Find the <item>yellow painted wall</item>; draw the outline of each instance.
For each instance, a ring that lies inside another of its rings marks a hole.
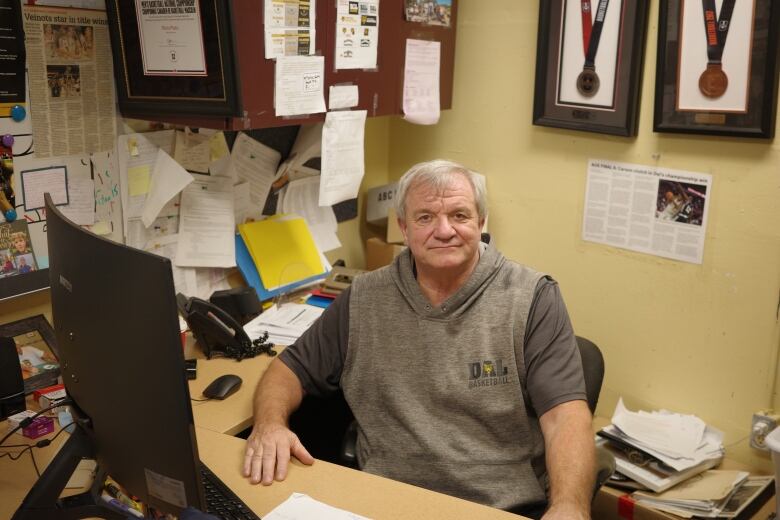
[[[729,456],[768,467],[768,459],[750,450],[747,440],[752,411],[779,403],[773,395],[780,337],[777,318],[780,281],[780,136],[774,144],[748,140],[657,134],[652,131],[658,2],[651,2],[638,138],[630,139],[531,126],[538,11],[538,2],[527,0],[464,0],[459,3],[453,109],[444,112],[438,126],[422,128],[394,118],[390,132],[390,169],[395,179],[414,162],[440,157],[461,162],[487,175],[490,213],[489,228],[499,248],[509,257],[552,274],[559,281],[577,333],[595,341],[605,353],[607,370],[598,414],[610,416],[620,395],[631,409],[666,409],[696,414],[725,432]],[[703,265],[679,262],[582,241],[581,231],[588,158],[599,158],[708,173],[714,176]]]

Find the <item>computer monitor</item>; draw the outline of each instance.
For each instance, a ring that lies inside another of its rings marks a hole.
[[[63,377],[68,394],[74,401],[74,414],[80,419],[92,443],[99,467],[145,503],[163,512],[177,513],[189,505],[206,510],[200,476],[198,452],[178,321],[176,300],[170,260],[102,238],[67,220],[46,194],[52,311]]]

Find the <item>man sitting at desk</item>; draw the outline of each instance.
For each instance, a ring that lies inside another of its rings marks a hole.
[[[556,283],[548,277],[504,258],[493,246],[481,242],[480,233],[487,214],[484,180],[461,165],[439,160],[415,165],[400,179],[396,204],[398,221],[408,246],[388,267],[359,276],[300,339],[272,362],[256,389],[254,429],[247,442],[244,475],[266,485],[286,477],[290,455],[309,465],[314,460],[287,425],[290,414],[299,406],[304,394],[324,395],[341,387],[358,424],[357,459],[362,470],[458,497],[538,518],[550,502],[543,519],[588,519],[595,467],[594,444],[580,358],[570,322]]]

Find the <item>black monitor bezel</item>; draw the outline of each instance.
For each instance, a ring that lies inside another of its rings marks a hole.
[[[180,481],[186,495],[186,504],[203,509],[206,503],[200,477],[198,451],[183,352],[180,340],[176,302],[170,260],[99,236],[70,221],[55,207],[47,193],[46,200],[53,323],[58,344],[63,381],[70,397],[75,401],[74,412],[93,442],[99,466],[145,503],[161,511],[179,514],[183,508],[151,495],[148,470]],[[123,315],[129,306],[137,310],[136,315]]]

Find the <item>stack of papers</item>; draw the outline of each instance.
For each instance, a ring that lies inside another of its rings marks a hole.
[[[666,411],[644,412],[632,412],[626,409],[621,399],[618,403],[611,424],[600,431],[597,443],[609,449],[615,456],[617,471],[655,492],[662,492],[687,479],[719,464],[724,454],[723,433],[705,424],[699,417]]]
[[[668,491],[659,494],[637,491],[631,495],[637,503],[685,518],[735,518],[773,482],[773,476],[751,476],[746,472],[731,470],[709,470],[676,486]]]
[[[277,345],[291,345],[316,321],[325,309],[305,304],[291,303],[286,303],[280,306],[274,305],[244,326],[245,331],[251,339],[262,336],[264,332],[268,332],[269,336],[268,340]]]

